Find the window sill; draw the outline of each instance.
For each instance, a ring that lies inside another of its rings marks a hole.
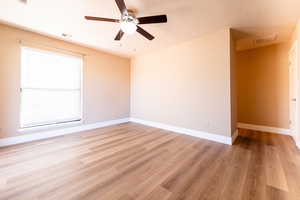
[[[24,134],[29,133],[39,132],[44,131],[53,130],[62,128],[66,128],[76,126],[82,125],[83,123],[82,119],[81,121],[69,122],[62,123],[58,124],[54,124],[41,126],[35,127],[24,128],[18,129],[18,133]]]

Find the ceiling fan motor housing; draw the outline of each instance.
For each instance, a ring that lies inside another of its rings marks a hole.
[[[137,25],[139,22],[137,18],[135,16],[133,11],[128,10],[128,13],[124,13],[121,18],[121,21],[124,22],[135,23]]]

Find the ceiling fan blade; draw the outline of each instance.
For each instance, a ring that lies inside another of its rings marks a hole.
[[[114,22],[119,22],[119,20],[117,19],[103,18],[99,17],[85,16],[85,19],[90,20],[99,21]]]
[[[137,26],[137,30],[136,31],[145,37],[150,40],[153,40],[154,38],[154,36],[153,36],[149,33],[143,29],[141,27]]]
[[[123,38],[124,33],[121,29],[116,36],[115,39],[117,41],[121,40],[122,36]]]
[[[143,24],[158,23],[166,23],[167,21],[167,16],[165,15],[158,15],[156,16],[152,16],[142,17],[138,18],[139,24]]]
[[[127,13],[127,10],[124,0],[115,0],[116,3],[122,15],[125,13]]]

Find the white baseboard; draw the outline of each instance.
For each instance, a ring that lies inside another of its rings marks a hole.
[[[221,136],[223,135],[218,135],[206,132],[188,129],[174,126],[161,123],[157,122],[150,121],[134,118],[130,118],[130,121],[133,122],[162,129],[171,131],[188,135],[192,136],[217,142],[225,144],[232,145],[232,141],[231,137]]]
[[[297,147],[298,147],[299,150],[300,148],[300,141],[297,141],[293,138],[295,142]]]
[[[77,126],[66,128],[54,130],[38,132],[38,133],[19,135],[21,136],[12,137],[1,139],[0,140],[0,147],[8,146],[23,143],[39,140],[44,139],[70,134],[79,132],[84,131],[100,128],[113,125],[129,122],[129,118],[125,118],[121,119],[106,121],[90,124]]]
[[[43,131],[31,134],[25,134],[18,136],[0,139],[0,147],[8,146],[18,144],[35,141],[59,136],[71,134],[89,130],[100,128],[113,125],[129,122],[129,121],[146,125],[167,130],[188,135],[221,143],[231,145],[233,142],[232,138],[224,136],[206,132],[183,128],[156,122],[144,120],[133,118],[124,118],[122,119],[112,120],[90,124],[71,127],[58,129],[55,130]]]
[[[290,130],[288,129],[279,128],[275,127],[271,127],[267,126],[257,125],[242,123],[238,123],[237,126],[239,128],[248,129],[258,131],[274,133],[288,135],[290,135]]]

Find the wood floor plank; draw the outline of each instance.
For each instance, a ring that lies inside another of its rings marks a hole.
[[[264,140],[270,138],[264,137],[262,132],[254,132],[247,130],[242,130],[242,132],[246,131],[246,134],[242,136],[249,141],[248,148],[251,152],[250,166],[246,172],[247,175],[244,186],[242,190],[242,200],[266,200],[266,186],[267,184],[265,167],[266,165],[266,155],[265,150],[270,146],[269,143]]]
[[[288,192],[288,188],[286,178],[285,173],[281,164],[278,153],[278,149],[275,147],[268,147],[270,148],[266,148],[266,173],[266,181],[268,186],[274,187],[280,190],[284,190],[284,191]]]
[[[272,200],[288,200],[290,199],[286,191],[281,190],[277,188],[275,188],[271,186],[267,186],[267,191],[266,189],[267,198],[265,199]]]
[[[300,152],[289,136],[241,129],[235,145],[229,146],[134,123],[122,124],[66,136],[62,136],[30,143],[0,148],[0,200],[55,200],[59,199],[70,200],[209,200],[300,200]]]
[[[180,175],[176,174],[175,179],[171,179],[171,184],[169,183],[167,178],[165,183],[162,183],[162,186],[169,190],[171,194],[168,199],[181,199],[188,196],[186,194],[189,189],[196,181],[200,179],[208,173],[212,169],[211,166],[214,166],[214,162],[218,159],[215,159],[224,151],[224,147],[225,146],[221,145],[220,146],[216,146],[216,149],[210,149],[203,154],[202,154],[200,158],[197,159],[195,163],[191,163],[189,169],[185,168],[182,168],[176,172],[182,173]]]

